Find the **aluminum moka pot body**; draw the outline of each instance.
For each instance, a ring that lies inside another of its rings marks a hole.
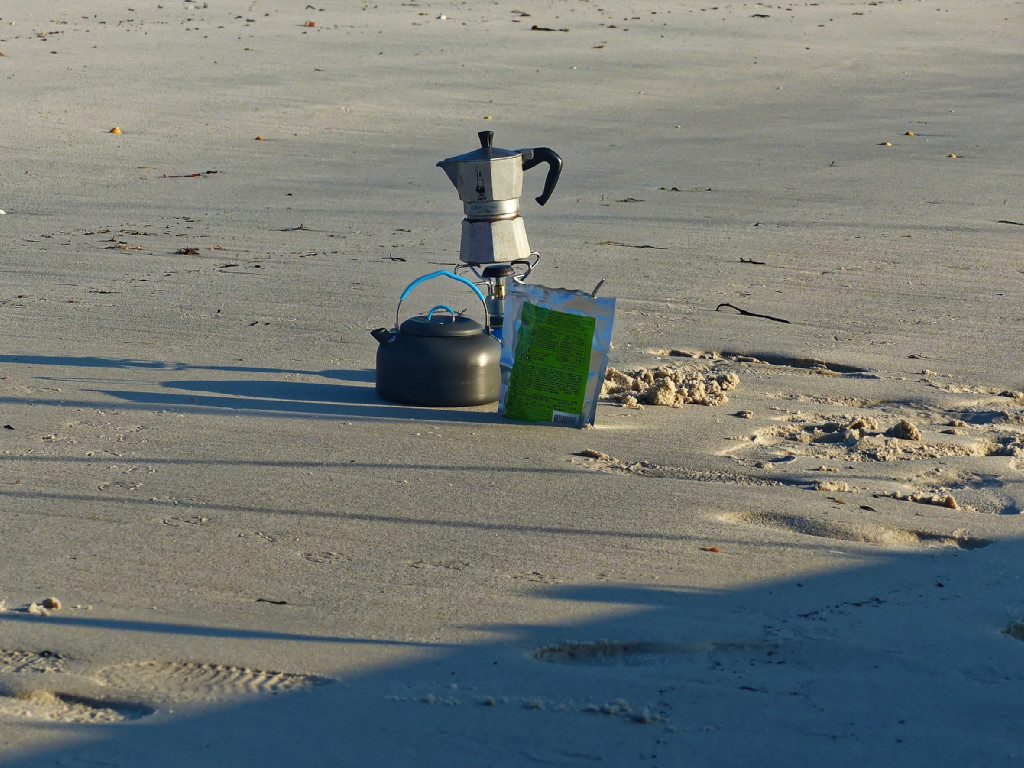
[[[440,161],[436,164],[443,169],[457,190],[464,205],[465,216],[471,221],[511,218],[519,214],[519,200],[522,195],[524,172],[541,163],[548,163],[548,169],[542,194],[535,199],[541,205],[545,204],[553,191],[561,171],[562,160],[554,151],[547,147],[513,150],[492,147],[493,132],[483,131],[478,134],[482,146],[471,152]]]
[[[460,247],[460,261],[470,264],[488,264],[518,261],[530,258],[531,251],[522,217],[519,212],[524,172],[542,163],[548,164],[543,192],[535,201],[544,206],[557,184],[562,165],[561,157],[548,147],[512,150],[493,147],[493,131],[481,131],[478,135],[482,146],[476,150],[438,162],[457,190],[464,207]]]
[[[379,344],[376,355],[376,391],[382,399],[412,405],[434,407],[460,407],[482,405],[497,401],[500,393],[500,342],[490,334],[489,324],[482,326],[470,318],[457,314],[447,305],[439,305],[426,314],[411,317],[399,324],[398,319],[402,302],[414,287],[433,277],[446,276],[467,284],[484,303],[483,294],[472,282],[451,272],[441,270],[419,278],[408,286],[400,297],[395,327],[391,329],[380,328],[371,332]]]

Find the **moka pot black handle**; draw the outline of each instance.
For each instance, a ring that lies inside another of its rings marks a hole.
[[[532,157],[523,160],[523,170],[525,171],[541,163],[548,163],[549,167],[545,181],[542,194],[535,201],[542,206],[547,202],[557,183],[562,167],[562,158],[550,148],[544,147],[532,148]]]

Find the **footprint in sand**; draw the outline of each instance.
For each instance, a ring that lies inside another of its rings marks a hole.
[[[330,565],[345,562],[352,558],[344,554],[332,551],[323,551],[321,552],[306,552],[302,554],[303,559],[314,564]]]
[[[107,667],[97,674],[96,679],[101,685],[138,695],[179,702],[210,703],[258,695],[272,695],[332,682],[326,678],[297,674],[274,672],[224,665],[166,661],[148,661]]]
[[[417,559],[406,562],[408,566],[415,569],[462,571],[472,564],[468,561],[458,559],[430,560]]]
[[[926,531],[902,529],[869,522],[851,523],[772,513],[733,513],[718,517],[724,522],[764,527],[817,537],[859,543],[865,543],[897,548],[946,547],[968,550],[985,547],[991,544],[990,540],[972,536],[964,531],[955,531],[949,535]]]
[[[6,678],[0,698],[0,715],[50,722],[73,723],[113,723],[145,717],[155,712],[153,708],[127,701],[85,697],[34,686],[39,680],[56,681],[65,670],[65,658],[53,651],[0,650],[0,675]]]
[[[786,649],[773,638],[766,637],[760,640],[744,641],[700,640],[687,643],[655,641],[636,641],[620,642],[605,640],[578,642],[565,642],[539,648],[529,654],[531,658],[541,662],[587,668],[589,674],[596,674],[601,669],[618,670],[622,668],[636,668],[635,674],[647,673],[645,668],[653,668],[651,674],[662,676],[664,667],[681,666],[691,669],[742,670],[746,673],[754,665],[777,665]],[[644,709],[647,715],[659,709],[657,704]],[[641,718],[642,722],[650,722],[646,715]]]
[[[758,478],[748,474],[724,470],[709,470],[659,464],[644,460],[629,462],[592,449],[586,449],[574,455],[573,462],[594,471],[657,478],[763,486],[780,485],[784,483]]]
[[[135,703],[88,698],[47,690],[33,690],[10,695],[0,695],[0,714],[39,721],[67,723],[88,723],[107,724],[144,718],[156,712],[153,708]]]
[[[52,673],[64,671],[65,661],[58,653],[47,650],[38,652],[17,650],[0,650],[0,674],[9,673],[23,673],[27,672]]]
[[[288,692],[332,682],[329,678],[298,674],[273,672],[235,666],[181,662],[153,661],[122,664],[101,669],[93,681],[111,692],[109,696],[100,690],[99,695],[87,696],[54,690],[62,686],[51,682],[45,689],[34,686],[37,680],[58,681],[65,670],[65,660],[59,653],[47,651],[0,650],[0,714],[42,721],[70,723],[113,723],[147,717],[157,711],[156,707],[135,700],[144,700],[159,705],[216,703],[248,697]]]
[[[537,571],[514,573],[508,577],[516,581],[523,581],[542,584],[560,584],[565,582],[565,579],[561,577],[547,574]]]
[[[1020,621],[1016,621],[1001,632],[1017,640],[1024,641],[1024,622]]]
[[[717,643],[711,642],[691,644],[645,641],[631,641],[627,642],[599,640],[598,641],[566,642],[535,649],[530,655],[535,660],[558,664],[593,666],[662,666],[672,662],[682,655],[689,655],[712,652],[719,649],[740,647],[740,644]]]

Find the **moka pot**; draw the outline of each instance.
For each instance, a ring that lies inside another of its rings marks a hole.
[[[544,162],[549,165],[542,194],[535,199],[540,206],[546,203],[555,188],[561,171],[562,161],[559,155],[547,147],[513,150],[492,147],[493,131],[483,131],[478,134],[481,144],[479,149],[438,162],[456,188],[464,205],[460,259],[468,264],[484,264],[528,259],[531,253],[519,207],[519,201],[522,195],[524,172]]]

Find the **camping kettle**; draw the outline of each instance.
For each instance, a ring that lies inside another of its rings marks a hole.
[[[379,328],[370,332],[379,344],[376,355],[376,391],[383,399],[406,404],[435,407],[474,406],[498,401],[500,391],[500,342],[491,335],[488,320],[484,326],[444,305],[438,305],[425,314],[411,317],[399,324],[402,303],[416,286],[435,277],[446,276],[469,286],[484,305],[487,318],[484,294],[471,281],[450,271],[440,270],[417,278],[404,290],[399,299],[394,328]]]
[[[493,131],[482,131],[477,133],[482,147],[468,153],[439,161],[436,165],[443,169],[456,188],[464,204],[465,214],[470,219],[489,218],[518,215],[523,183],[523,172],[541,163],[548,163],[548,169],[542,194],[535,201],[544,206],[554,189],[562,168],[562,158],[550,148],[544,147],[529,149],[510,150],[493,147]]]

